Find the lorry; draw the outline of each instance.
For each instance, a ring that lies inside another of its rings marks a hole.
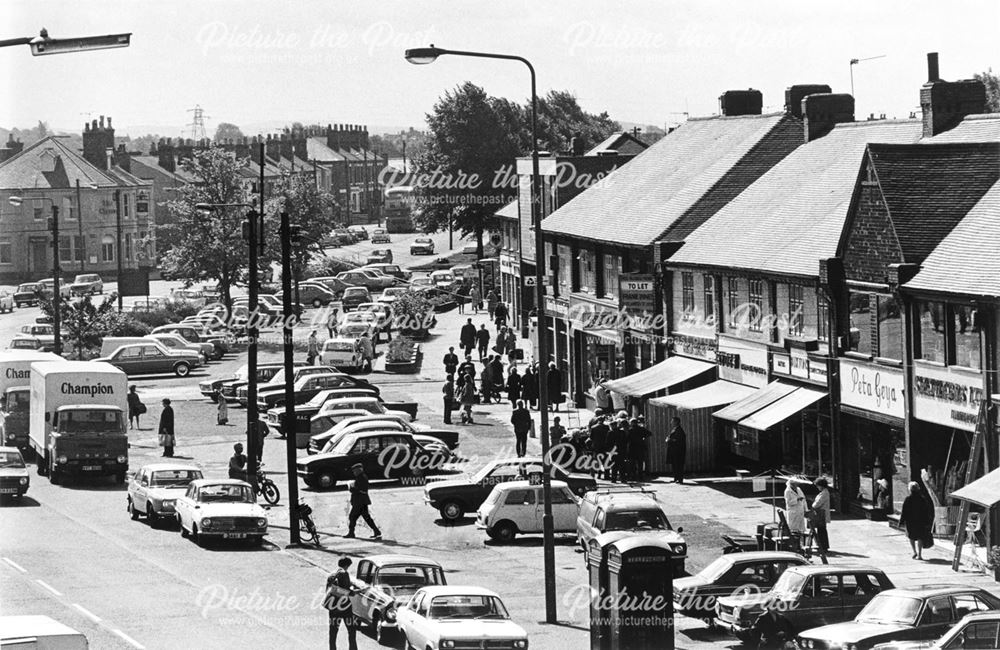
[[[52,484],[59,484],[68,476],[93,475],[113,475],[118,483],[124,483],[128,467],[128,441],[126,431],[127,395],[127,378],[124,372],[107,363],[91,361],[34,362],[31,367],[29,436],[31,447],[36,455],[39,474],[48,476]]]
[[[23,453],[29,448],[28,437],[29,404],[30,398],[30,368],[32,363],[38,361],[62,361],[61,357],[53,353],[22,349],[0,350],[0,445],[18,447]]]

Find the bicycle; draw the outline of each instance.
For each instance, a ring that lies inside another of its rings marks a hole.
[[[312,509],[309,505],[300,501],[297,509],[297,513],[301,532],[305,533],[307,537],[311,539],[314,545],[321,546],[318,531],[311,517]]]

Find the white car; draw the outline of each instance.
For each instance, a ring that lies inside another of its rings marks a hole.
[[[154,526],[164,519],[175,519],[175,503],[187,490],[191,482],[203,478],[202,470],[191,465],[172,463],[152,463],[144,466],[133,474],[127,489],[127,510],[133,520],[138,520],[140,516],[145,516],[150,526]]]
[[[182,537],[191,537],[201,546],[208,538],[225,539],[247,539],[258,545],[267,533],[268,521],[266,511],[256,503],[251,486],[244,481],[232,479],[200,479],[190,483],[184,495],[178,498],[175,505],[176,515]]]
[[[7,312],[11,312],[15,309],[15,305],[12,292],[5,290],[0,290],[0,313]]]
[[[542,533],[543,506],[542,485],[522,480],[502,483],[495,486],[489,496],[477,511],[477,527],[484,530],[490,538],[505,542],[512,541],[517,534]],[[551,481],[551,497],[554,533],[575,533],[580,501],[564,481]]]
[[[408,604],[397,611],[397,625],[405,637],[407,647],[423,650],[439,650],[451,648],[509,648],[520,649],[528,647],[528,638],[524,629],[512,621],[501,599],[495,592],[477,586],[432,586],[418,590],[411,598]]]
[[[361,357],[357,339],[339,336],[325,340],[320,351],[320,362],[325,365],[335,367],[339,369],[359,369],[364,365]]]
[[[376,302],[389,305],[395,302],[397,298],[411,290],[407,287],[391,287],[384,290],[380,296],[376,298]]]
[[[449,270],[441,270],[432,272],[430,276],[435,286],[447,290],[452,288],[456,282],[456,276]]]

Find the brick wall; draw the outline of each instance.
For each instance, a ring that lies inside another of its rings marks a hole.
[[[854,214],[849,217],[850,230],[845,251],[845,275],[849,279],[883,284],[886,280],[887,268],[888,264],[904,262],[902,253],[892,227],[885,202],[877,185],[867,181],[863,181],[860,188],[860,195]]]

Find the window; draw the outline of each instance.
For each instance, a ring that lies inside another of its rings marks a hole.
[[[707,274],[703,276],[704,302],[704,315],[707,322],[715,316],[715,277]]]
[[[513,490],[509,492],[504,502],[507,505],[517,505],[528,504],[532,505],[535,503],[534,494],[534,490],[530,489],[524,489],[520,490]]]
[[[565,295],[570,291],[572,284],[572,252],[569,246],[560,244],[557,248],[558,254],[558,262],[559,266],[558,275],[559,293]]]
[[[59,256],[61,261],[65,262],[72,261],[73,257],[72,236],[60,236]]]
[[[945,351],[945,304],[938,302],[922,301],[917,303],[917,311],[919,319],[920,337],[920,358],[931,362],[943,364],[946,362]]]
[[[621,271],[621,259],[619,256],[606,254],[603,258],[604,265],[603,274],[604,286],[603,297],[610,298],[617,298],[619,293],[619,275]]]
[[[815,577],[815,597],[825,599],[840,599],[840,594],[839,579],[837,575],[819,575]]]
[[[972,594],[960,594],[953,597],[953,601],[955,609],[955,616],[956,620],[963,618],[965,615],[979,611],[986,611],[992,608],[980,598]]]
[[[551,500],[552,504],[575,504],[576,502],[572,493],[566,488],[561,489],[556,489],[552,490]],[[541,497],[537,497],[536,500],[540,501]]]
[[[856,292],[852,291],[849,295],[850,341],[849,349],[864,354],[873,355],[870,300],[868,293]]]
[[[753,279],[749,281],[749,302],[751,306],[750,315],[750,321],[748,324],[750,330],[758,332],[762,330],[763,317],[764,313],[763,308],[763,281],[759,279]]]
[[[788,316],[788,336],[797,337],[803,335],[804,317],[804,289],[802,285],[793,285],[788,286],[789,311]]]
[[[77,217],[74,203],[70,197],[62,197],[62,205],[60,215],[69,220],[75,220]]]
[[[123,193],[121,195],[122,210],[122,214],[124,218],[130,218],[130,203],[131,195]]]
[[[110,235],[105,235],[102,239],[101,247],[102,261],[105,262],[111,262],[115,261],[115,239]]]
[[[138,194],[136,204],[136,213],[148,213],[149,209],[148,207],[149,201],[149,192],[145,191],[140,191]]]
[[[997,621],[984,621],[969,624],[945,647],[949,650],[956,649],[980,649],[993,650],[997,647],[998,625]]]
[[[683,312],[688,313],[694,311],[694,280],[693,273],[689,272],[682,272],[681,276],[682,282],[682,308]]]
[[[133,248],[132,233],[124,233],[124,247],[123,252],[125,260],[131,260],[133,256]]]
[[[948,623],[952,621],[952,614],[950,598],[947,596],[942,596],[929,599],[919,623],[920,626],[933,625]]]
[[[895,296],[877,295],[878,357],[902,361],[903,357],[903,332],[900,306]]]
[[[44,217],[43,206],[44,208],[44,201],[37,199],[32,199],[33,215],[34,220],[42,220]]]
[[[737,326],[737,320],[739,313],[740,298],[739,291],[739,279],[731,276],[728,280],[728,287],[727,292],[728,326],[734,330]]]
[[[954,345],[955,353],[954,364],[960,366],[978,370],[981,369],[981,343],[976,311],[973,307],[965,305],[952,305],[951,309],[954,329]]]
[[[827,298],[821,295],[817,295],[817,339],[820,341],[829,342],[829,304]]]
[[[2,240],[0,243],[0,264],[13,264],[12,249],[12,243],[8,240]]]
[[[595,288],[595,270],[594,266],[595,262],[593,253],[585,249],[579,249],[578,256],[580,279],[578,290],[584,292],[592,292]]]

